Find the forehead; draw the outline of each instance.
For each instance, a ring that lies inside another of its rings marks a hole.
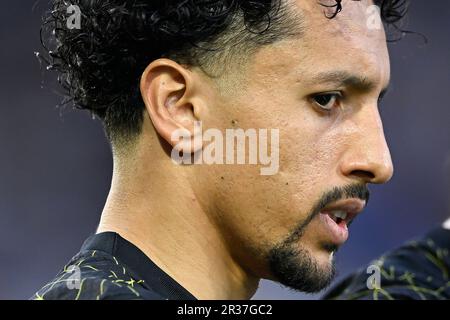
[[[309,75],[313,77],[320,73],[343,71],[368,80],[374,83],[380,83],[380,87],[389,81],[390,73],[389,57],[386,42],[385,34],[382,24],[375,28],[373,22],[380,18],[372,7],[372,1],[366,0],[357,1],[349,0],[342,0],[342,10],[334,19],[328,19],[326,15],[333,14],[336,8],[325,8],[319,4],[335,5],[335,0],[290,0],[289,7],[299,13],[303,30],[302,34],[294,38],[289,38],[264,49],[257,53],[256,72],[279,72],[296,75],[298,79],[305,79]]]

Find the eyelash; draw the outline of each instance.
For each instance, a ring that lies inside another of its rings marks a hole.
[[[378,98],[378,103],[379,105],[382,104],[383,101],[385,97],[386,93],[385,91],[383,94],[382,92]]]

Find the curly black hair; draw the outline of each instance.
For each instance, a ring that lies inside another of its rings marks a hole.
[[[259,46],[272,43],[300,31],[283,0],[81,0],[53,0],[51,9],[45,17],[41,30],[41,39],[45,52],[37,55],[47,64],[47,69],[56,70],[59,74],[58,79],[66,97],[62,104],[72,103],[76,108],[88,110],[103,120],[107,134],[112,141],[127,141],[141,131],[144,105],[139,90],[139,83],[142,72],[150,62],[159,58],[166,57],[183,64],[199,66],[209,65],[218,60],[218,55],[232,51],[247,52]],[[383,21],[387,24],[395,26],[406,13],[407,0],[378,0],[374,3],[380,6]],[[67,29],[67,20],[70,15],[67,9],[71,5],[76,5],[81,10],[81,29]],[[336,12],[332,18],[342,10],[341,1],[336,1]]]

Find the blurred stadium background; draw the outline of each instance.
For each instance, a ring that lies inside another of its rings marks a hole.
[[[22,0],[18,1],[2,1],[0,5],[0,256],[0,299],[24,299],[29,297],[58,271],[79,248],[83,240],[95,230],[109,187],[112,167],[111,154],[100,124],[84,112],[55,108],[62,99],[53,92],[53,78],[45,75],[33,53],[40,49],[39,30],[42,12],[46,9],[48,1]],[[381,108],[386,133],[396,167],[395,177],[387,186],[372,188],[372,198],[368,210],[353,224],[350,241],[338,254],[339,277],[344,276],[384,252],[442,222],[450,214],[448,209],[450,170],[450,92],[450,3],[442,0],[412,1],[408,28],[426,35],[429,41],[426,45],[420,37],[412,35],[398,43],[390,45],[392,61],[392,87]],[[271,282],[263,281],[255,299],[316,299],[321,295],[305,295],[291,291]]]

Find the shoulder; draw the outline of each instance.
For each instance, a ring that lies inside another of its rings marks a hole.
[[[422,238],[409,242],[398,248],[384,255],[367,266],[351,275],[326,294],[325,299],[366,300],[404,300],[408,299],[415,300],[443,300],[450,299],[450,284],[449,280],[450,260],[450,231],[440,228],[429,233]]]
[[[57,275],[53,280],[43,286],[39,291],[35,293],[31,299],[36,300],[128,300],[133,299],[158,300],[162,300],[162,297],[144,285],[144,281],[135,277],[129,270],[112,256],[100,251],[86,251],[75,256]]]

